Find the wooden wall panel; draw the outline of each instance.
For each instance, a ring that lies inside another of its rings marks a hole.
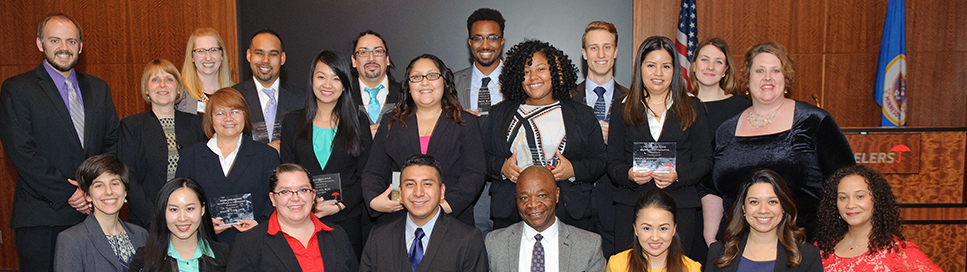
[[[908,72],[907,89],[908,108],[907,119],[909,124],[915,124],[925,126],[967,126],[967,93],[965,89],[967,85],[967,51],[959,52],[921,52],[909,53],[907,65]]]
[[[936,264],[944,271],[965,271],[967,268],[967,243],[967,225],[959,224],[954,225],[936,224],[931,224],[927,225],[905,225],[903,232],[906,239],[914,243]]]
[[[851,53],[847,54],[826,54],[826,64],[825,69],[829,70],[824,77],[824,87],[822,99],[824,108],[831,113],[838,124],[842,127],[850,126],[857,127],[872,127],[879,126],[881,109],[873,99],[873,88],[860,88],[857,82],[873,82],[875,78],[876,66],[868,64],[877,62],[878,57],[877,53]]]

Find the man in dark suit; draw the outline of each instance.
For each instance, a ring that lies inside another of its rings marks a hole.
[[[459,221],[443,212],[440,203],[443,199],[446,186],[442,183],[438,161],[431,156],[420,154],[408,157],[401,174],[400,190],[402,202],[407,211],[407,215],[391,222],[378,225],[372,229],[361,257],[360,271],[488,271],[489,267],[486,252],[480,231]]]
[[[56,237],[61,231],[81,222],[90,211],[89,203],[72,179],[78,166],[87,158],[98,154],[115,152],[118,137],[119,121],[107,83],[96,77],[77,73],[74,69],[82,49],[82,32],[76,21],[63,14],[55,14],[44,17],[38,28],[36,44],[46,59],[38,68],[5,80],[0,88],[0,140],[8,157],[18,173],[14,194],[11,226],[14,230],[21,271],[51,271]]]
[[[395,82],[387,72],[387,68],[393,67],[389,54],[389,50],[381,36],[372,30],[367,30],[360,33],[353,42],[352,66],[356,69],[356,80],[352,80],[354,90],[359,90],[352,93],[354,100],[359,108],[368,118],[370,122],[371,136],[375,136],[383,115],[391,111],[396,103],[400,98],[401,86],[399,82]]]
[[[278,150],[280,148],[279,139],[281,132],[281,123],[285,113],[303,108],[303,92],[294,90],[280,80],[281,66],[285,64],[286,57],[279,35],[272,30],[264,29],[253,35],[250,46],[246,52],[246,59],[249,63],[253,77],[235,85],[232,87],[242,94],[250,108],[253,140],[266,143]]]
[[[582,39],[582,56],[586,61],[588,71],[586,80],[575,88],[571,93],[574,100],[585,104],[593,108],[600,124],[605,144],[608,139],[608,122],[610,118],[610,108],[613,101],[622,99],[629,90],[614,81],[613,69],[617,53],[617,42],[618,36],[616,27],[611,23],[600,21],[595,21],[588,24]],[[614,188],[607,175],[602,175],[597,182],[592,192],[592,204],[593,208],[592,217],[593,230],[602,236],[603,241],[602,245],[605,256],[616,254],[614,236]]]

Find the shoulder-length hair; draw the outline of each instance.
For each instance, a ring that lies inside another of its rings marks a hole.
[[[195,193],[199,200],[200,208],[205,208],[200,219],[196,237],[210,245],[215,242],[215,236],[210,212],[207,206],[207,197],[200,184],[189,178],[178,177],[167,182],[160,190],[156,200],[151,219],[151,223],[144,250],[144,264],[143,271],[148,272],[157,272],[166,271],[168,264],[165,260],[170,242],[171,233],[167,226],[166,213],[169,197],[176,190],[180,188],[186,188]]]
[[[836,243],[840,241],[849,230],[849,226],[841,217],[837,206],[838,186],[844,178],[855,175],[864,179],[869,188],[873,204],[871,223],[872,229],[869,235],[868,250],[867,254],[872,255],[882,250],[898,252],[903,244],[895,242],[905,240],[902,231],[901,219],[898,205],[890,185],[884,177],[874,170],[860,166],[848,166],[838,170],[826,181],[818,214],[818,223],[820,227],[817,236],[817,244],[825,259],[833,253]]]
[[[646,99],[649,95],[644,86],[644,75],[642,75],[641,68],[644,60],[649,53],[660,50],[666,51],[671,57],[673,64],[673,76],[668,90],[673,102],[671,109],[679,119],[683,130],[687,129],[695,121],[696,115],[693,103],[689,98],[685,89],[685,83],[681,69],[681,65],[678,58],[675,57],[677,53],[674,48],[674,44],[669,38],[661,36],[651,36],[643,41],[639,47],[637,53],[634,63],[632,83],[629,91],[626,95],[623,116],[628,125],[636,127],[645,121],[644,115]]]
[[[634,209],[635,213],[634,218],[636,222],[640,213],[643,209],[651,207],[661,209],[670,212],[677,227],[677,205],[672,196],[662,190],[651,190],[640,196],[636,202]],[[677,230],[667,250],[665,271],[670,272],[685,272],[685,265],[683,260],[684,250],[679,238]],[[648,261],[644,256],[644,250],[638,239],[636,239],[629,255],[628,271],[648,271],[649,266]],[[640,226],[635,225],[636,229]]]
[[[215,133],[213,125],[213,121],[214,109],[220,107],[227,107],[233,109],[241,110],[244,114],[244,127],[242,133],[250,135],[252,130],[250,109],[243,96],[236,90],[230,87],[220,89],[210,96],[203,117],[203,128],[205,133],[208,138],[212,138]]]
[[[402,87],[399,100],[395,105],[393,117],[390,121],[388,129],[392,129],[393,124],[399,122],[402,127],[406,128],[406,120],[415,112],[416,106],[415,101],[410,94],[410,87],[409,76],[416,61],[423,59],[427,59],[432,61],[441,73],[441,79],[444,80],[444,93],[441,102],[441,106],[446,117],[459,124],[464,124],[461,116],[463,109],[457,97],[453,74],[451,70],[445,65],[443,61],[436,56],[431,54],[423,54],[413,59],[408,65],[404,78],[401,82]]]
[[[524,71],[527,66],[531,65],[534,53],[541,52],[548,61],[551,76],[552,98],[558,100],[571,99],[571,91],[576,87],[577,75],[577,69],[565,53],[548,43],[537,40],[520,42],[509,50],[501,72],[499,76],[500,90],[505,99],[524,103],[529,96],[525,91],[522,84],[525,80]]]
[[[204,95],[204,89],[200,80],[192,57],[196,39],[200,37],[212,37],[216,40],[219,47],[222,48],[221,53],[221,61],[218,73],[218,83],[221,88],[233,86],[228,58],[226,53],[226,45],[218,33],[214,28],[205,27],[196,29],[189,38],[187,43],[185,57],[181,73],[183,84],[189,95],[193,98],[200,101]]]
[[[695,47],[696,51],[693,55],[691,62],[689,74],[689,78],[693,79],[691,82],[691,86],[697,95],[699,91],[699,83],[696,78],[697,68],[697,63],[699,59],[699,53],[705,46],[712,46],[723,52],[725,59],[726,68],[723,72],[723,77],[719,82],[719,86],[724,92],[727,95],[736,93],[736,76],[734,60],[733,56],[727,43],[722,38],[714,37],[701,42]]]
[[[749,78],[752,71],[753,59],[760,54],[767,53],[774,55],[781,61],[781,70],[784,77],[786,91],[792,91],[791,87],[794,82],[795,76],[795,65],[790,55],[785,47],[777,43],[771,42],[767,42],[754,45],[748,51],[745,56],[747,62],[745,74],[747,79],[746,82],[750,82]]]
[[[337,122],[337,131],[333,142],[345,142],[349,154],[355,157],[361,153],[362,147],[358,118],[359,114],[352,95],[354,91],[349,76],[350,67],[348,61],[336,51],[325,50],[318,53],[310,64],[309,71],[309,89],[304,100],[305,115],[297,131],[297,137],[304,139],[311,139],[313,122],[318,110],[318,105],[313,84],[314,72],[317,65],[321,63],[329,66],[338,77],[343,87],[342,92],[330,114]]]
[[[771,185],[778,199],[783,211],[782,220],[777,227],[777,234],[779,242],[789,254],[786,266],[791,267],[798,266],[802,260],[802,255],[798,248],[806,242],[805,231],[796,225],[797,215],[797,209],[790,190],[781,176],[773,170],[765,169],[760,169],[753,172],[743,183],[735,202],[729,211],[727,225],[723,235],[724,255],[714,259],[713,264],[718,267],[724,267],[733,262],[741,251],[740,246],[741,239],[749,233],[750,227],[745,218],[743,208],[751,186],[759,183]]]
[[[176,86],[174,90],[176,94],[175,100],[173,101],[173,105],[181,102],[183,98],[184,87],[180,73],[171,62],[165,59],[155,59],[146,64],[143,72],[141,82],[141,93],[144,100],[150,104],[151,102],[148,92],[148,87],[151,76],[160,71],[171,75],[174,77]]]

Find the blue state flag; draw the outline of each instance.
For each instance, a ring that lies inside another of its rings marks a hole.
[[[906,67],[905,44],[905,7],[904,0],[888,0],[887,12],[880,49],[878,66],[875,84],[874,99],[882,108],[881,126],[906,126],[906,113],[907,104],[905,100],[906,91],[905,80],[907,72]]]

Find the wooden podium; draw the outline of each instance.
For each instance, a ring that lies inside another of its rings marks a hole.
[[[965,199],[965,163],[967,159],[967,128],[948,128],[906,127],[902,128],[846,128],[842,130],[850,144],[857,164],[874,169],[883,174],[889,182],[901,208],[901,216],[904,221],[904,234],[907,239],[917,244],[933,261],[946,271],[967,271],[967,203]]]

